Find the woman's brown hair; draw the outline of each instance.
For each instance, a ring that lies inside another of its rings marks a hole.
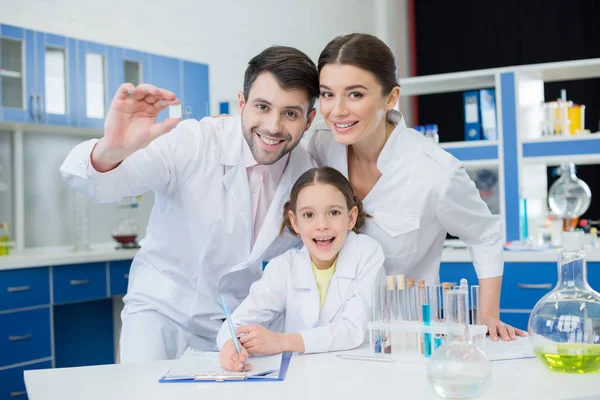
[[[383,96],[388,94],[398,85],[398,69],[395,57],[390,49],[383,41],[376,37],[371,35],[359,33],[347,34],[349,35],[338,36],[328,43],[321,53],[318,62],[318,72],[320,73],[326,64],[337,64],[354,66],[370,72],[374,75],[378,82],[383,88]]]
[[[369,216],[364,212],[362,202],[359,198],[355,196],[350,182],[336,169],[329,167],[317,167],[308,170],[299,177],[292,188],[289,201],[285,203],[283,213],[283,220],[280,232],[281,235],[286,227],[291,233],[296,234],[293,228],[289,215],[289,211],[295,212],[297,204],[297,199],[300,192],[305,187],[318,183],[328,184],[333,186],[339,190],[343,195],[345,199],[349,210],[356,206],[358,210],[358,214],[356,222],[353,229],[354,232],[358,233],[365,222],[365,218]]]

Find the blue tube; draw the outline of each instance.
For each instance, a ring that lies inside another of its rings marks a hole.
[[[432,355],[432,337],[431,333],[425,333],[423,341],[423,352],[426,359]],[[430,305],[428,304],[422,304],[422,312],[423,322],[424,326],[431,326]]]

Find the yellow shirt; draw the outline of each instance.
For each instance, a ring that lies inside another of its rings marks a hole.
[[[329,269],[323,270],[318,269],[314,263],[312,263],[312,266],[320,298],[320,308],[322,308],[325,296],[327,292],[328,287],[332,277],[335,272],[336,268],[337,258]]]

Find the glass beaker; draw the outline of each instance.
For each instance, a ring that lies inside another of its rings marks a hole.
[[[445,291],[444,307],[447,330],[447,335],[442,346],[433,353],[428,365],[428,377],[437,395],[443,398],[465,399],[477,397],[483,394],[489,386],[491,371],[490,363],[485,353],[472,341],[469,330],[469,322],[468,291],[467,287],[458,287]]]
[[[535,354],[552,371],[572,373],[586,373],[600,370],[600,294],[592,289],[587,282],[587,271],[585,254],[581,249],[583,232],[562,232],[563,250],[559,253],[558,264],[558,282],[554,289],[539,300],[531,313],[528,326],[529,337],[533,345]]]
[[[117,220],[117,225],[113,230],[112,235],[113,239],[119,243],[119,248],[135,248],[139,247],[137,243],[137,237],[139,229],[136,220],[136,212],[139,206],[139,202],[137,197],[124,197],[117,206],[118,215]]]
[[[557,181],[553,183],[549,191],[548,202],[552,211],[560,217],[568,220],[579,217],[586,212],[590,205],[591,199],[591,192],[588,185],[577,177],[574,163],[562,164],[558,173],[560,177]]]

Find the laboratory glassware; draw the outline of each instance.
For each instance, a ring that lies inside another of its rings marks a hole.
[[[117,248],[139,248],[137,241],[136,241],[139,229],[136,220],[136,215],[139,205],[139,197],[124,197],[117,206],[118,215],[117,218],[117,224],[112,233],[112,237],[119,244]]]
[[[444,343],[439,349],[435,350],[428,363],[428,378],[438,396],[445,398],[463,399],[479,397],[489,388],[491,369],[490,362],[486,355],[473,341],[469,329],[469,307],[468,302],[469,294],[467,285],[462,285],[452,289],[445,291],[444,307],[447,330],[447,335],[444,339]]]
[[[551,185],[549,192],[548,201],[551,209],[555,214],[564,219],[571,219],[580,217],[589,208],[591,200],[591,192],[588,185],[577,177],[574,163],[561,164],[559,173],[561,177]]]
[[[600,370],[600,294],[590,287],[587,280],[586,254],[581,250],[583,232],[562,232],[563,249],[558,255],[558,281],[554,289],[541,298],[535,306],[530,316],[528,327],[529,337],[536,355],[550,370],[558,372],[577,373],[595,372]]]

